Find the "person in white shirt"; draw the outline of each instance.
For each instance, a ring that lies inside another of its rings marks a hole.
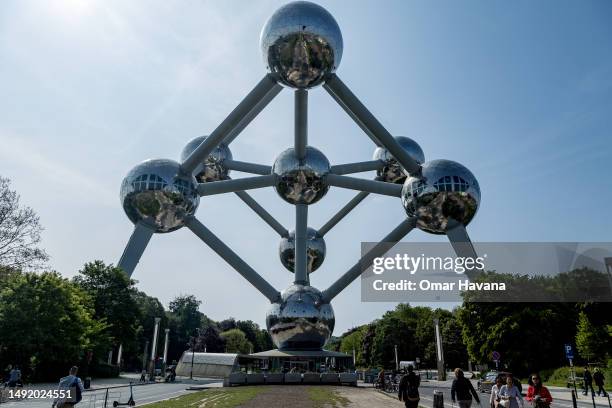
[[[492,387],[491,389],[490,402],[490,407],[493,408],[497,408],[500,400],[501,399],[500,392],[501,389],[504,384],[503,377],[502,375],[498,375],[496,378],[495,383]]]
[[[84,391],[84,387],[82,381],[77,375],[78,367],[74,366],[69,370],[69,375],[60,379],[58,390],[60,392],[60,396],[54,400],[52,407],[55,408],[65,408],[74,407],[81,400],[82,392]]]
[[[524,404],[522,396],[517,386],[514,385],[513,377],[511,375],[507,375],[506,380],[506,385],[502,386],[499,392],[501,399],[500,404],[505,408],[519,408],[519,401],[520,403],[520,408],[524,408]],[[502,401],[509,401],[506,403]]]

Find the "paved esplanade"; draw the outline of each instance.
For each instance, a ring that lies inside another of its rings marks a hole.
[[[414,140],[400,136],[393,136],[370,112],[341,80],[336,72],[342,58],[343,40],[338,24],[328,11],[314,3],[298,1],[283,6],[272,15],[263,28],[260,41],[264,61],[268,72],[235,109],[209,135],[192,139],[183,150],[180,162],[168,159],[155,159],[144,161],[129,172],[121,186],[121,202],[127,216],[136,225],[118,265],[131,276],[153,233],[170,233],[185,226],[233,267],[272,303],[267,318],[267,327],[278,349],[320,350],[331,337],[335,321],[331,301],[369,266],[375,258],[381,256],[416,227],[431,234],[447,234],[459,257],[477,257],[464,227],[473,219],[480,202],[480,188],[474,175],[461,164],[447,160],[426,161],[422,150]],[[294,274],[293,284],[281,293],[262,277],[225,243],[195,217],[201,197],[231,192],[235,194],[280,235],[280,262]],[[309,277],[323,262],[326,250],[324,236],[370,193],[396,197],[408,215],[377,245],[327,289],[322,291],[310,286]],[[373,160],[331,166],[323,152],[308,144],[308,91],[321,85],[376,145]],[[272,166],[236,160],[228,148],[238,135],[283,88],[293,89],[295,96],[294,146],[280,153]],[[308,226],[308,209],[325,196],[331,187],[359,190],[358,194],[318,230]],[[250,196],[245,190],[273,187],[282,199],[295,206],[295,229],[290,232]],[[372,180],[352,177],[347,174],[375,171],[377,176]],[[253,174],[249,177],[230,179],[231,170]]]

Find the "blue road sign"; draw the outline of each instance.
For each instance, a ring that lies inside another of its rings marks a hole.
[[[571,360],[572,359],[574,358],[573,349],[571,344],[565,344],[564,349],[565,347],[565,350],[566,358]]]

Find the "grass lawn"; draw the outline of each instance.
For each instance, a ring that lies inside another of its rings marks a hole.
[[[152,408],[171,408],[204,407],[227,408],[235,407],[250,400],[265,389],[261,387],[247,387],[242,387],[211,389],[197,392],[168,400],[155,403],[146,406]]]
[[[350,402],[347,398],[340,396],[337,391],[330,387],[315,387],[317,386],[308,388],[308,394],[310,399],[313,403],[314,407],[319,408],[324,406],[339,407],[346,407]]]

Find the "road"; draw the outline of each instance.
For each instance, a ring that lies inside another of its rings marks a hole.
[[[199,379],[201,380],[191,382],[161,383],[142,385],[137,385],[133,387],[134,400],[136,401],[136,406],[140,406],[149,403],[163,400],[189,393],[186,388],[190,386],[220,386],[219,379]],[[83,395],[83,400],[78,405],[79,408],[104,408],[104,403],[106,395],[106,389],[99,389],[92,391],[86,391]],[[29,400],[15,401],[0,404],[0,408],[49,408],[52,403],[52,399],[41,400],[27,399]],[[125,402],[128,400],[130,393],[128,385],[108,389],[108,394],[107,407],[112,407],[113,401]]]
[[[433,406],[433,394],[434,390],[442,391],[444,396],[444,402],[445,408],[458,408],[451,403],[450,393],[451,381],[422,381],[420,388],[420,393],[421,401],[420,405],[429,406]],[[553,402],[552,406],[555,408],[573,408],[570,391],[556,387],[551,387],[551,392],[553,396]],[[583,396],[579,390],[578,408],[593,408],[592,397]],[[608,399],[595,396],[596,408],[609,408]],[[483,407],[487,408],[490,394],[488,393],[478,393]],[[473,408],[479,408],[478,404],[474,404]],[[476,382],[472,381],[472,382],[476,389]],[[524,406],[530,407],[529,403]],[[524,390],[526,392],[526,385]]]

